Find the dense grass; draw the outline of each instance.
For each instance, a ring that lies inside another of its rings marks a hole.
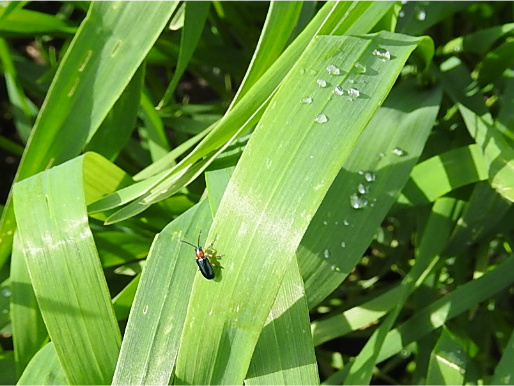
[[[512,64],[513,3],[495,2],[273,2],[57,2],[45,4],[21,2],[4,5],[0,12],[0,66],[3,76],[0,139],[2,159],[2,216],[0,232],[0,384],[511,384],[514,375],[512,202],[514,198],[514,88]],[[198,272],[193,248],[180,240],[196,244],[199,233],[200,244],[214,266],[215,278],[209,281]]]

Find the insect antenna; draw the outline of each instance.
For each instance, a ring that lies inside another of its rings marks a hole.
[[[202,230],[200,230],[198,237],[198,244],[196,245],[200,246],[200,239],[202,232]]]
[[[196,248],[198,247],[189,242],[185,240],[179,240],[182,242],[192,246],[195,248]]]

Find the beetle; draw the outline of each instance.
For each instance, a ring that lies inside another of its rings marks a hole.
[[[204,251],[200,244],[200,239],[202,231],[201,230],[198,236],[197,246],[185,240],[179,240],[195,248],[196,262],[198,266],[200,271],[205,278],[210,280],[215,277],[215,273],[213,268],[211,267],[216,265],[210,262],[209,258],[218,257],[216,258],[221,258],[223,255],[216,256],[216,253],[208,253],[208,251],[215,251],[211,248],[214,243],[214,241],[210,243],[209,247]]]

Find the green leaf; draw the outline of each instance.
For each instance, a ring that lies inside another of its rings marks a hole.
[[[378,362],[384,361],[398,352],[407,345],[420,339],[427,334],[442,326],[447,321],[485,300],[493,296],[503,290],[514,282],[511,272],[514,268],[514,257],[510,256],[484,275],[475,280],[472,280],[460,286],[452,292],[437,300],[421,310],[419,310],[416,314],[393,330],[389,332],[378,357]]]
[[[460,36],[452,40],[441,48],[441,53],[445,55],[452,55],[458,52],[464,51],[473,53],[482,54],[486,53],[497,40],[505,35],[511,35],[514,30],[514,23],[507,23],[507,24],[492,26],[494,27],[485,28],[465,36]]]
[[[184,171],[201,159],[204,163],[203,168],[198,169],[198,176],[213,160],[220,153],[244,132],[257,122],[276,89],[304,51],[309,42],[318,34],[366,33],[372,28],[393,3],[383,2],[328,2],[318,13],[309,25],[275,62],[271,68],[266,72],[244,97],[214,128],[210,128],[209,133],[196,148],[173,169],[148,183],[131,189],[131,194],[116,193],[94,204],[95,210],[103,210],[124,204],[130,199],[139,198],[126,208],[121,209],[110,217],[109,222],[121,221],[137,214],[148,208],[146,197],[140,197],[155,185],[161,184],[153,190],[157,192],[164,191],[161,195],[157,195],[155,200],[162,200],[172,195],[180,185],[176,181]],[[431,52],[431,48],[425,51]]]
[[[298,266],[294,258],[289,268],[286,272],[275,301],[260,336],[253,355],[245,382],[246,385],[275,385],[279,384],[290,385],[312,385],[319,384],[319,378],[316,359],[310,332],[308,307]]]
[[[488,177],[486,164],[481,150],[478,145],[470,145],[453,149],[447,152],[436,155],[422,162],[414,167],[410,177],[406,184],[401,196],[397,199],[400,204],[420,205],[424,205],[434,201],[438,198],[462,186],[476,182],[486,180]]]
[[[116,102],[106,117],[85,148],[86,151],[93,151],[110,160],[114,160],[126,145],[134,130],[137,117],[137,113],[140,102],[141,90],[145,73],[143,65],[135,74],[121,96]]]
[[[141,104],[140,115],[143,121],[144,125],[139,131],[141,137],[149,151],[152,159],[154,161],[158,160],[166,155],[170,150],[163,123],[159,114],[155,109],[154,105],[145,92],[141,99]]]
[[[400,285],[400,291],[394,307],[381,325],[373,334],[352,364],[344,384],[368,384],[371,380],[373,369],[379,356],[380,350],[385,344],[386,337],[404,306],[408,298],[412,293],[424,280],[431,272],[445,246],[458,215],[462,207],[462,203],[452,198],[442,198],[435,202],[431,212],[418,249],[414,266],[403,279]]]
[[[178,83],[192,57],[200,39],[208,15],[210,2],[184,2],[183,6],[184,10],[184,23],[181,38],[180,49],[176,67],[173,77],[162,99],[156,109],[160,109],[169,102]]]
[[[25,371],[18,381],[18,385],[68,385],[69,383],[59,362],[54,345],[51,341],[43,347],[34,357],[28,365]]]
[[[503,385],[507,385],[511,384],[514,377],[514,368],[512,365],[514,358],[514,330],[510,336],[507,346],[502,355],[500,360],[497,365],[495,369],[493,378],[491,379],[490,384]]]
[[[415,2],[405,3],[402,9],[404,15],[398,19],[397,32],[413,35],[418,35],[423,33],[432,26],[444,20],[447,20],[453,14],[469,6],[469,3],[465,2],[448,2],[448,3],[424,1],[417,1]]]
[[[225,254],[223,276],[219,282],[196,281],[194,285],[186,325],[194,325],[196,329],[185,329],[176,367],[176,382],[194,384],[223,383],[240,384],[244,380],[255,345],[277,294],[284,275],[307,227],[338,172],[351,153],[355,143],[392,86],[404,63],[421,40],[393,34],[382,33],[363,37],[340,37],[320,36],[316,38],[289,73],[254,132],[236,168],[218,209],[209,238],[217,237],[219,250]],[[351,86],[350,77],[356,81],[361,93],[355,100],[332,93],[337,85],[348,90]],[[357,61],[369,63],[368,69],[374,76],[372,81],[359,83],[361,78],[353,67]],[[392,52],[393,60],[384,62],[372,54],[377,47]],[[331,64],[340,68],[340,74],[328,74],[327,69]],[[299,103],[302,97],[312,97],[312,104]],[[317,79],[325,79],[328,87],[319,87]],[[273,152],[269,152],[268,143],[278,144]],[[328,122],[322,123],[318,114],[324,114]]]
[[[24,90],[21,86],[17,71],[8,45],[4,39],[0,39],[0,59],[4,68],[4,74],[6,82],[6,86],[10,101],[13,107],[13,113],[16,119],[15,123],[18,133],[25,143],[28,140],[32,126],[34,122],[38,109],[25,94]]]
[[[358,306],[353,307],[339,314],[332,315],[326,318],[314,321],[312,324],[312,329],[314,346],[318,346],[324,343],[365,327],[378,320],[396,305],[401,291],[401,287],[397,286],[384,293],[375,297],[368,301]]]
[[[92,152],[15,184],[13,189],[18,232],[30,275],[32,285],[47,329],[67,378],[72,384],[106,384],[111,382],[121,340],[119,329],[115,319],[110,297],[92,235],[87,222],[86,203],[115,188],[123,175],[115,166]]]
[[[15,234],[11,266],[11,275],[12,285],[11,292],[12,296],[11,313],[11,319],[13,335],[13,339],[17,376],[21,375],[32,358],[48,341],[48,333],[44,324],[42,317],[36,298],[20,243],[19,237]]]
[[[511,203],[507,201],[490,187],[486,182],[476,184],[466,206],[464,212],[452,234],[452,239],[444,253],[449,256],[457,256],[485,235],[495,230],[496,225],[505,217],[511,207]]]
[[[304,3],[295,1],[291,2],[271,2],[269,8],[265,23],[255,51],[250,64],[237,94],[232,101],[231,105],[235,105],[267,70],[280,55],[287,43],[300,14]]]
[[[511,67],[511,66],[514,61],[514,42],[510,41],[505,42],[487,54],[483,61],[478,65],[476,70],[478,74],[477,82],[482,87],[497,80],[507,68]]]
[[[426,381],[426,385],[460,385],[464,384],[464,378],[466,371],[467,363],[469,359],[467,355],[467,344],[461,339],[452,334],[447,328],[443,327],[441,334],[431,355]]]
[[[70,25],[64,20],[58,17],[49,14],[21,8],[16,8],[0,19],[0,35],[3,37],[47,34],[61,36],[72,34],[76,31],[76,27]]]
[[[456,57],[449,59],[441,65],[441,74],[444,87],[457,104],[470,134],[481,148],[488,170],[489,178],[491,185],[497,192],[510,201],[514,201],[514,151],[500,132],[494,126],[492,118],[485,106],[481,95],[464,65]]]
[[[187,240],[195,240],[203,225],[206,229],[210,226],[211,218],[208,202],[204,200],[172,222],[156,237],[150,251],[145,269],[142,274],[130,314],[112,385],[137,384],[168,384],[172,372],[179,346],[196,269],[194,261],[194,252],[191,247],[179,242],[183,237]],[[202,276],[198,280],[205,280]]]
[[[392,91],[359,138],[350,156],[343,166],[309,225],[297,252],[297,256],[304,281],[310,308],[315,306],[340,285],[355,266],[370,243],[373,237],[406,181],[412,168],[418,160],[436,118],[442,94],[440,87],[421,91],[414,82],[406,81]],[[351,197],[357,197],[368,202],[363,208],[356,209],[351,206]],[[366,190],[365,195],[358,192],[358,188]],[[403,152],[401,156],[395,154],[395,150]]]
[[[133,2],[129,3],[117,2],[92,3],[89,12],[68,49],[56,74],[32,132],[31,137],[17,172],[16,182],[77,156],[94,134],[112,107],[119,98],[162,30],[171,13],[178,2]],[[0,234],[0,266],[4,264],[10,252],[15,225],[12,206],[10,199],[2,215]]]
[[[7,385],[16,383],[16,374],[14,362],[14,353],[11,351],[5,352],[0,353],[0,379],[3,384]]]

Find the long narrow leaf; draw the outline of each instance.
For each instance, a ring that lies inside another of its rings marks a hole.
[[[256,342],[277,293],[284,274],[313,215],[364,128],[389,91],[404,62],[421,40],[383,33],[360,38],[350,37],[317,37],[291,71],[273,100],[248,144],[223,197],[210,233],[211,237],[217,236],[219,250],[225,254],[223,278],[219,282],[195,281],[186,323],[196,327],[185,330],[176,368],[177,381],[181,383],[241,383],[245,377]],[[372,82],[364,83],[360,91],[362,96],[353,101],[348,98],[333,92],[335,87],[350,89],[349,77],[358,77],[353,65],[360,60],[368,60],[376,49],[390,50],[395,60],[385,62],[377,57],[370,69],[375,75]],[[299,98],[291,98],[292,93],[312,98],[312,104],[301,104]],[[278,143],[277,148],[270,152],[267,143]],[[336,67],[340,73],[326,70]],[[209,293],[209,303],[204,297]],[[257,296],[259,301],[251,301]]]
[[[86,215],[86,203],[116,188],[123,179],[123,173],[103,158],[94,154],[88,154],[15,184],[14,199],[18,232],[25,257],[32,285],[47,329],[67,378],[73,384],[107,384],[111,381],[121,341],[121,335],[115,319],[110,296]]]
[[[94,134],[131,79],[155,41],[178,2],[98,2],[91,5],[88,15],[81,25],[57,72],[36,122],[16,175],[18,181],[77,156]],[[2,216],[0,231],[0,267],[6,260],[10,252],[15,226],[11,201],[9,200]],[[113,72],[124,76],[112,76]]]

